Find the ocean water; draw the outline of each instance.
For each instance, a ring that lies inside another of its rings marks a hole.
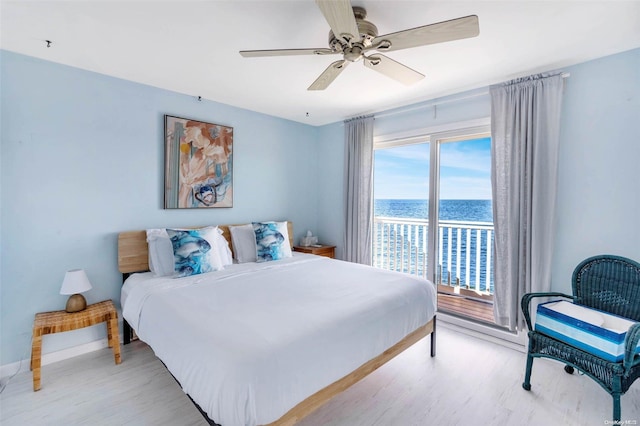
[[[472,225],[463,229],[445,226],[441,223],[439,240],[442,244],[438,255],[437,280],[443,284],[460,282],[463,287],[475,288],[478,279],[480,290],[493,292],[493,257],[491,248],[493,244],[493,231],[484,229],[478,232]],[[385,253],[374,253],[374,264],[387,265],[391,269],[418,275],[424,275],[426,264],[426,226],[390,225],[375,228],[374,237],[376,244],[385,247]],[[493,222],[491,200],[441,200],[439,208],[440,221]],[[428,200],[375,199],[374,204],[374,217],[428,219]],[[487,259],[491,262],[487,270]],[[460,253],[458,256],[458,245],[460,245]]]
[[[441,200],[439,211],[440,220],[456,220],[480,222],[493,222],[492,213],[492,205],[491,200]],[[386,217],[427,219],[428,215],[428,200],[412,199],[405,200],[395,199],[376,199],[374,202],[374,215],[377,217],[382,216]]]

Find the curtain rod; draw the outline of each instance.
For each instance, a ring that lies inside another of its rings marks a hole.
[[[373,113],[376,118],[380,117],[384,117],[392,115],[404,113],[424,108],[465,100],[483,96],[489,95],[490,91],[486,90],[484,91],[465,96],[453,98],[454,99],[447,99],[439,101],[424,101],[428,103],[422,103],[413,107],[395,111],[390,111],[377,114]],[[562,73],[562,77],[566,78],[570,77],[570,73]]]

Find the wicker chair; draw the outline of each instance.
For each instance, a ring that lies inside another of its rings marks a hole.
[[[531,389],[530,379],[533,361],[537,357],[545,357],[560,361],[566,364],[564,368],[567,373],[572,374],[575,368],[583,372],[603,387],[613,398],[613,420],[619,422],[621,418],[620,398],[640,375],[640,356],[634,354],[640,338],[640,323],[633,324],[628,331],[625,341],[625,352],[623,362],[611,362],[576,348],[568,344],[535,331],[532,326],[529,308],[532,299],[540,297],[562,297],[571,299],[574,303],[634,320],[640,322],[640,264],[629,259],[612,255],[599,255],[587,259],[580,263],[573,272],[572,281],[573,296],[555,292],[543,293],[529,293],[524,295],[521,301],[521,305],[528,328],[529,342],[525,378],[522,386],[526,391]]]

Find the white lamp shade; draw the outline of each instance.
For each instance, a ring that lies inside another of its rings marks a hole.
[[[76,294],[84,292],[92,289],[91,284],[84,270],[82,269],[74,269],[66,272],[62,286],[59,294],[65,295]]]

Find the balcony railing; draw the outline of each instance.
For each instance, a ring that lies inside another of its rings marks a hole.
[[[440,221],[438,229],[437,282],[444,289],[457,293],[461,291],[481,297],[490,297],[493,293],[493,259],[492,255],[493,239],[493,224],[489,222]],[[427,247],[428,221],[423,219],[375,217],[373,231],[373,265],[380,268],[408,273],[427,278]]]

